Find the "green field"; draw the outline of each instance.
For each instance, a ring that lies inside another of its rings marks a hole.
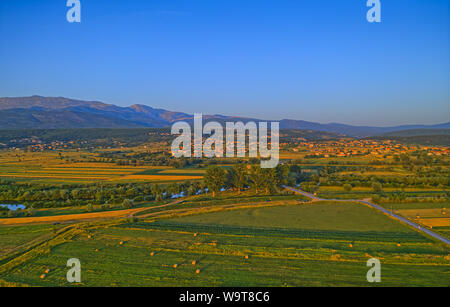
[[[28,226],[8,227],[4,227],[0,228],[0,259],[4,256],[11,252],[15,249],[35,239],[50,233],[53,229],[51,225],[39,225],[37,226]]]
[[[65,279],[67,258],[79,258],[82,264],[82,286],[371,286],[366,280],[366,261],[375,256],[382,262],[382,283],[377,286],[450,286],[449,249],[394,221],[366,207],[356,204],[314,204],[241,209],[196,215],[194,209],[189,216],[168,219],[113,222],[106,224],[84,224],[74,228],[72,235],[65,234],[64,239],[54,239],[49,248],[38,252],[35,256],[5,270],[0,265],[0,279],[10,282],[23,283],[35,286],[69,286]],[[48,267],[51,271],[44,280],[39,277]],[[6,231],[4,238],[13,233]]]
[[[412,233],[409,229],[394,221],[386,218],[382,215],[376,214],[369,208],[356,203],[340,204],[316,204],[310,205],[250,209],[235,211],[214,213],[203,215],[196,215],[179,219],[175,219],[174,222],[207,224],[214,225],[224,225],[254,227],[279,228],[312,230],[347,231],[359,231],[374,232],[378,231],[389,232],[405,232]]]

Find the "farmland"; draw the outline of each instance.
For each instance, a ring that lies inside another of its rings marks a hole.
[[[116,165],[106,162],[89,162],[98,157],[98,154],[92,153],[65,152],[63,156],[55,152],[35,153],[24,153],[4,152],[0,154],[0,179],[13,180],[19,182],[23,182],[59,184],[70,184],[104,182],[109,183],[137,181],[156,182],[167,182],[189,180],[197,180],[202,179],[202,170],[193,170],[186,174],[186,171],[177,170],[172,167],[132,166],[128,165]]]
[[[68,141],[11,150],[0,150],[0,201],[4,204],[24,204],[26,209],[15,212],[0,209],[0,285],[70,286],[65,279],[67,258],[79,258],[82,264],[82,286],[366,286],[367,260],[374,257],[382,262],[382,283],[376,286],[449,286],[449,247],[361,203],[336,200],[367,199],[449,239],[450,225],[448,187],[449,163],[445,148],[429,148],[385,142],[343,140],[290,142],[282,146],[282,165],[270,171],[258,169],[259,159],[175,159],[168,153],[168,143],[155,141],[151,144],[136,143],[111,147],[103,141],[101,146],[78,140],[77,148]],[[283,189],[284,185],[295,186],[330,201],[314,201]]]
[[[99,225],[94,224],[83,224],[71,238],[3,273],[0,278],[8,282],[50,286],[67,286],[65,262],[72,257],[79,258],[83,265],[83,286],[343,286],[367,286],[365,261],[372,256],[383,260],[383,286],[445,286],[449,284],[448,249],[368,208],[352,204],[318,204],[311,205],[286,205],[220,211],[198,215],[193,211],[187,216],[156,220],[152,219],[130,223],[125,221]],[[44,280],[39,277],[46,268],[51,270]],[[355,213],[368,222],[354,221]]]

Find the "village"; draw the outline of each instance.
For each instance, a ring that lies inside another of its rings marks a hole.
[[[448,147],[432,146],[405,145],[392,140],[374,141],[375,140],[338,139],[340,140],[324,141],[313,141],[299,140],[299,142],[293,144],[283,143],[281,145],[283,149],[294,152],[303,152],[307,153],[306,158],[311,157],[321,158],[342,157],[367,156],[382,157],[392,156],[410,153],[420,150],[421,151],[426,151],[429,156],[448,156],[450,152]]]

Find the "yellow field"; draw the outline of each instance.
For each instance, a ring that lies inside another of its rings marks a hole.
[[[406,209],[402,210],[398,210],[398,213],[407,218],[412,219],[416,219],[419,215],[420,219],[429,218],[449,218],[450,220],[450,216],[447,217],[447,214],[444,215],[443,212],[447,212],[447,210],[437,209]]]
[[[52,223],[56,222],[60,223],[63,222],[78,221],[82,221],[94,219],[101,219],[125,217],[133,214],[143,210],[141,207],[137,209],[122,210],[102,212],[92,213],[75,214],[67,215],[52,216],[38,217],[29,217],[9,219],[0,219],[0,226],[15,225],[29,224]]]
[[[438,209],[406,209],[396,211],[401,215],[411,220],[415,220],[421,224],[430,227],[450,227],[450,218],[448,210]]]
[[[167,169],[160,172],[158,173],[163,174],[180,174],[188,172],[190,173],[202,175],[205,174],[206,171],[201,169],[195,170],[191,170],[191,169],[187,171],[188,170],[172,169]]]
[[[431,227],[450,227],[450,218],[430,218],[428,219],[420,219],[420,223],[426,226]]]
[[[120,179],[125,180],[135,180],[156,181],[174,181],[195,180],[199,180],[204,178],[201,176],[174,176],[166,175],[168,176],[162,175],[129,175],[122,178]]]
[[[203,179],[204,170],[189,170],[189,176],[182,176],[186,171],[175,169],[171,167],[137,166],[123,166],[112,163],[82,161],[87,159],[92,160],[96,158],[99,154],[86,152],[64,152],[61,158],[57,152],[31,152],[33,153],[21,152],[4,151],[0,153],[0,179],[10,179],[16,181],[29,181],[47,183],[63,183],[67,182],[80,183],[92,181],[97,181],[120,182],[126,180],[165,182]],[[161,170],[156,174],[145,175],[140,173],[149,170]]]

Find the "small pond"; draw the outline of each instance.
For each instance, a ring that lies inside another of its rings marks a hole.
[[[25,210],[26,206],[21,204],[0,204],[0,207],[8,208],[9,210],[16,211],[19,209],[23,210],[24,208]]]

